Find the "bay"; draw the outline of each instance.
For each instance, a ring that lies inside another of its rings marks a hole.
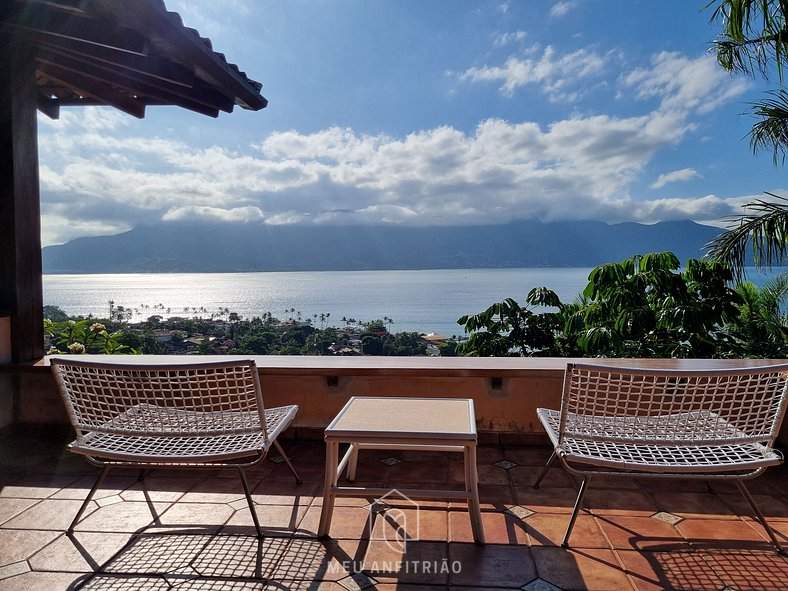
[[[329,314],[324,325],[343,326],[343,317],[365,322],[388,317],[394,321],[388,326],[392,332],[413,331],[449,336],[462,334],[463,330],[456,322],[461,315],[479,313],[498,300],[511,297],[522,303],[530,289],[543,286],[554,290],[564,302],[570,301],[585,288],[591,268],[510,268],[506,269],[453,269],[429,270],[220,273],[178,273],[43,275],[44,304],[58,306],[70,315],[108,317],[110,300],[133,311],[132,321],[144,320],[151,315],[193,317],[209,317],[226,309],[247,318],[269,313],[280,319],[293,318],[311,319],[316,326],[321,327],[321,314]]]

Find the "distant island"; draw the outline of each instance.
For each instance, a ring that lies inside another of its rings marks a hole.
[[[43,273],[245,272],[262,271],[342,271],[361,270],[544,267],[589,267],[649,252],[672,251],[682,260],[703,256],[705,244],[719,234],[721,229],[688,221],[661,222],[653,225],[634,223],[609,224],[591,221],[542,222],[538,221],[515,221],[501,225],[412,227],[387,225],[334,226],[328,225],[265,225],[261,224],[164,222],[151,225],[141,225],[118,235],[79,238],[62,245],[43,248]]]

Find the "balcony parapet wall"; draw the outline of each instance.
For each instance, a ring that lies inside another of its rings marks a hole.
[[[268,356],[252,356],[259,368],[264,399],[268,407],[298,403],[300,409],[291,436],[308,438],[321,437],[323,429],[351,396],[425,396],[473,398],[480,437],[486,443],[526,444],[547,441],[535,413],[538,407],[559,408],[564,368],[569,361],[595,362],[626,367],[656,367],[670,369],[702,369],[748,367],[785,362],[778,360],[738,360],[610,359],[598,360],[558,358],[483,358]],[[0,365],[0,427],[16,424],[66,425],[68,420],[49,368],[49,360],[45,358],[35,363]],[[149,364],[225,360],[230,357],[206,356],[137,356],[80,355],[81,359],[117,362],[131,361]],[[788,425],[784,424],[779,440],[788,446]]]

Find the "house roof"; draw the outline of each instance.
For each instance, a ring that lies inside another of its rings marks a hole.
[[[260,92],[261,84],[251,79],[235,65],[228,63],[223,54],[213,51],[211,41],[184,25],[179,14],[167,10],[162,0],[9,0],[10,8],[1,28],[13,36],[15,43],[35,45],[38,109],[53,118],[58,118],[60,106],[85,105],[109,105],[142,119],[147,105],[176,105],[215,118],[220,111],[231,112],[235,105],[251,110],[260,110],[268,104]]]

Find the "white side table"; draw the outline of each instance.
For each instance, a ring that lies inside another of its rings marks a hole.
[[[357,486],[338,486],[338,478],[343,469],[348,468],[348,479],[354,481],[359,449],[408,449],[432,451],[460,452],[464,454],[464,490],[396,489],[399,493],[409,498],[428,499],[467,499],[474,540],[478,543],[485,543],[478,492],[478,477],[476,459],[477,437],[473,401],[469,399],[401,397],[352,397],[325,430],[326,452],[326,469],[323,502],[318,536],[327,536],[329,531],[336,497],[372,496],[382,497],[390,493],[392,489]],[[350,445],[340,462],[339,446],[342,442]]]

